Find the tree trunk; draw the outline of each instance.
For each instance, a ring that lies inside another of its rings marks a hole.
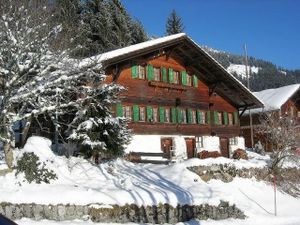
[[[13,153],[15,136],[12,126],[14,125],[8,125],[11,123],[5,123],[6,121],[4,118],[4,124],[3,122],[4,128],[2,129],[2,133],[5,134],[1,136],[3,137],[4,135],[5,140],[3,144],[6,163],[9,169],[10,167],[10,170],[13,166]]]
[[[11,169],[13,166],[13,148],[10,142],[5,142],[4,144],[4,148],[5,158],[7,166]]]

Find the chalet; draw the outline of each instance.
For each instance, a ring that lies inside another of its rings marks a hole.
[[[300,125],[300,84],[295,84],[273,89],[269,89],[258,92],[252,93],[264,103],[264,107],[250,110],[252,118],[253,141],[255,145],[259,140],[263,146],[265,150],[271,150],[270,146],[266,140],[264,140],[255,134],[255,128],[260,125],[259,117],[261,113],[268,112],[273,112],[278,113],[279,116],[287,115],[296,120],[296,123]],[[252,147],[251,134],[250,123],[250,119],[249,112],[246,112],[241,118],[241,128],[242,134],[245,138],[245,143],[246,147]]]
[[[129,119],[129,127],[134,133],[132,141],[127,147],[127,152],[150,152],[155,153],[164,152],[167,157],[173,157],[190,158],[203,151],[216,151],[228,158],[236,148],[244,148],[244,141],[240,134],[240,111],[262,107],[262,102],[196,43],[185,34],[181,33],[148,41],[102,54],[98,58],[108,77],[106,82],[115,82],[127,88],[120,96],[120,103],[116,105],[115,110],[116,115],[125,117]]]

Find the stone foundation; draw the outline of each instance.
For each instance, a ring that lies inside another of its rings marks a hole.
[[[79,219],[84,220],[90,219],[95,222],[101,222],[108,223],[112,222],[117,223],[125,223],[129,222],[142,223],[154,223],[158,224],[167,223],[175,223],[187,221],[191,219],[213,219],[218,220],[232,218],[244,219],[245,217],[244,213],[233,205],[229,205],[228,202],[221,201],[218,206],[213,206],[205,204],[195,206],[185,205],[179,205],[175,208],[167,204],[161,204],[157,206],[142,206],[140,207],[134,204],[122,206],[114,205],[105,207],[100,205],[94,205],[96,204],[82,206],[74,205],[52,205],[28,204],[22,204],[0,203],[0,214],[2,214],[13,220],[20,219],[24,217],[36,220],[46,219],[59,221]]]

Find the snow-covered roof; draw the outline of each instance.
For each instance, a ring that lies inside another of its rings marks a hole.
[[[197,74],[205,83],[213,86],[217,84],[215,91],[232,103],[237,107],[245,107],[246,104],[250,108],[255,108],[260,107],[264,104],[256,97],[238,80],[231,74],[206,51],[188,36],[184,33],[180,33],[178,34],[172,35],[151,40],[119,49],[100,54],[90,58],[85,59],[80,63],[83,65],[94,63],[105,69],[111,66],[152,52],[158,50],[171,48],[175,46],[174,50],[179,56],[184,57],[193,64],[193,66],[201,73]]]
[[[292,84],[294,85],[290,85],[277,88],[273,89],[268,89],[258,92],[253,92],[254,95],[258,98],[264,103],[264,107],[263,109],[261,108],[253,110],[252,112],[255,113],[262,111],[264,111],[279,110],[285,102],[287,102],[299,89],[300,91],[300,84]]]
[[[268,89],[258,92],[254,92],[254,95],[258,97],[265,105],[265,110],[274,109],[280,109],[282,105],[290,99],[300,88],[300,84],[294,84],[292,85],[284,86],[279,88],[273,89]]]

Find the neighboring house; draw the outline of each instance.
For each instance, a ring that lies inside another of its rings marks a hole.
[[[124,116],[130,120],[129,127],[134,133],[132,141],[127,148],[127,152],[148,152],[157,153],[164,152],[166,157],[189,158],[196,156],[200,151],[217,151],[228,158],[236,148],[244,148],[244,140],[240,136],[239,110],[254,109],[264,105],[250,91],[235,78],[204,50],[185,34],[182,33],[148,41],[102,54],[97,58],[108,76],[107,82],[115,82],[127,88],[120,96],[121,102],[115,107],[116,116]]]
[[[261,124],[259,118],[261,113],[268,112],[278,112],[279,116],[287,115],[295,119],[297,124],[300,125],[300,84],[295,84],[273,89],[269,89],[258,92],[252,93],[264,103],[264,108],[260,108],[251,110],[253,125],[254,134],[253,136],[255,145],[259,140],[266,151],[271,150],[271,145],[267,143],[267,141],[260,138],[255,134],[255,128]],[[250,120],[249,116],[249,112],[246,112],[241,119],[241,124],[242,134],[245,138],[245,143],[246,147],[252,147],[251,140]]]

